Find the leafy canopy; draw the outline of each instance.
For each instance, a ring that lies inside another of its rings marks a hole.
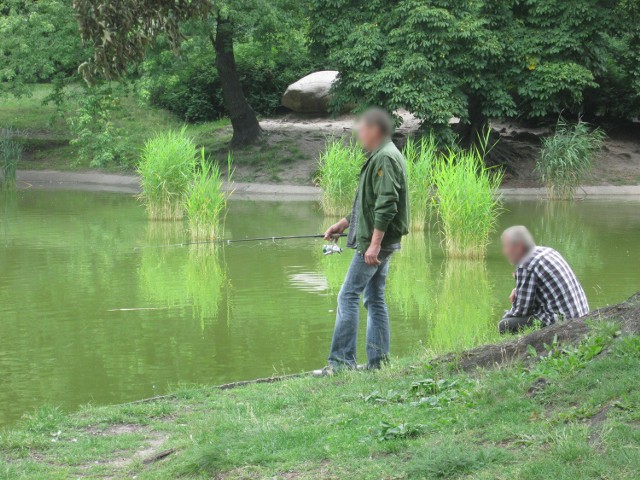
[[[613,60],[612,45],[628,53],[638,38],[638,23],[630,20],[638,17],[636,2],[613,0],[570,2],[562,0],[375,0],[364,2],[357,0],[310,0],[312,43],[317,52],[327,56],[330,66],[342,72],[335,90],[334,108],[338,110],[347,104],[377,104],[392,110],[406,108],[429,126],[447,130],[450,117],[459,117],[463,123],[476,124],[491,116],[543,117],[566,109],[578,113],[585,109],[585,94],[598,88],[611,73]],[[634,55],[623,55],[634,74],[620,73],[632,82],[626,94],[638,96],[638,66],[630,59],[637,58],[637,49]]]

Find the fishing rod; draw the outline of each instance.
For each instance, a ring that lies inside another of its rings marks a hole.
[[[324,234],[314,234],[312,235],[298,235],[282,236],[260,237],[236,239],[221,239],[205,241],[191,242],[186,242],[173,244],[157,245],[138,247],[135,249],[146,248],[167,248],[206,244],[229,244],[251,242],[285,240],[300,239],[311,239],[324,238]],[[341,253],[342,250],[339,247],[335,248],[334,245],[327,245],[328,248],[323,248],[324,254],[337,253]],[[340,237],[346,237],[346,234],[337,234],[332,236],[336,241]]]

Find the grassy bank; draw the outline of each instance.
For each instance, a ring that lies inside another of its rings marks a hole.
[[[181,388],[171,397],[145,403],[96,408],[88,407],[70,416],[46,407],[0,435],[0,478],[207,478],[360,479],[463,478],[486,479],[632,479],[640,468],[640,392],[637,388],[637,373],[640,368],[640,336],[619,336],[616,324],[600,322],[580,346],[562,351],[553,344],[544,351],[540,360],[498,369],[460,372],[455,361],[431,365],[424,354],[400,361],[380,372],[351,372],[325,379],[299,378],[272,384],[259,384],[223,391],[211,388]]]
[[[19,138],[24,147],[24,155],[18,169],[29,169],[81,170],[90,168],[89,162],[79,160],[78,146],[69,143],[73,136],[66,119],[59,115],[52,102],[44,106],[43,101],[51,92],[51,85],[34,85],[31,97],[0,97],[0,127],[10,127],[20,131]],[[166,111],[142,104],[131,95],[117,99],[120,107],[114,111],[111,120],[125,156],[123,164],[109,164],[101,169],[108,171],[135,171],[135,165],[147,140],[157,133],[172,130],[179,130],[185,124],[174,115]],[[253,181],[256,176],[277,182],[289,163],[306,159],[294,141],[273,141],[266,137],[264,141],[257,145],[234,150],[234,158],[237,168],[237,181]],[[229,119],[185,125],[186,134],[194,139],[198,147],[203,147],[224,165],[227,159],[232,132]]]

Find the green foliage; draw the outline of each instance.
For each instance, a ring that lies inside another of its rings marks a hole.
[[[372,428],[370,431],[370,435],[380,441],[387,441],[392,440],[414,438],[424,434],[424,425],[420,424],[415,424],[403,423],[395,424],[384,421],[380,423],[379,428]]]
[[[410,229],[413,231],[420,231],[424,229],[430,212],[432,187],[433,187],[433,170],[438,155],[436,138],[431,134],[427,137],[421,137],[419,141],[409,138],[403,150],[403,154],[405,158],[407,166],[407,176],[409,192],[410,208]]]
[[[218,119],[227,114],[223,99],[220,80],[215,64],[215,56],[206,32],[198,29],[181,44],[179,56],[164,43],[147,55],[142,67],[142,76],[137,82],[141,97],[154,105],[167,109],[188,122],[199,122]],[[288,85],[314,69],[314,64],[307,50],[304,32],[298,27],[276,36],[267,42],[259,39],[241,37],[234,49],[237,70],[241,78],[243,91],[253,110],[262,115],[272,115],[280,104],[282,95]]]
[[[469,150],[449,150],[436,165],[434,171],[434,182],[437,191],[434,201],[444,240],[444,248],[448,257],[483,258],[488,244],[489,233],[493,231],[501,208],[501,201],[498,196],[498,190],[503,176],[502,172],[489,169],[484,165],[483,152],[480,148],[474,147]],[[488,134],[483,141],[486,147]]]
[[[620,333],[619,325],[614,322],[604,322],[593,327],[589,336],[576,345],[561,345],[556,335],[550,345],[544,344],[545,351],[540,356],[533,347],[529,346],[529,353],[534,356],[539,356],[539,361],[532,370],[532,376],[548,376],[572,373],[576,370],[585,368],[587,364],[606,349]]]
[[[490,117],[544,117],[565,110],[575,113],[584,112],[586,94],[617,71],[619,77],[629,80],[624,90],[618,89],[619,80],[613,88],[635,99],[635,109],[626,110],[625,115],[638,114],[637,54],[632,46],[638,44],[638,3],[624,0],[608,2],[561,2],[556,0],[455,2],[448,0],[402,0],[394,2],[375,0],[364,4],[354,0],[311,0],[310,5],[312,45],[319,54],[327,56],[331,65],[342,73],[335,90],[334,107],[337,112],[346,104],[379,105],[393,111],[404,107],[436,131],[438,138],[451,139],[450,118],[457,117],[465,124],[480,126]],[[620,54],[611,53],[616,43],[628,61],[616,64]]]
[[[229,194],[223,190],[223,180],[220,167],[217,163],[210,163],[205,159],[204,148],[201,149],[201,156],[200,167],[188,188],[185,204],[191,235],[194,240],[213,240],[222,236],[222,225],[226,211]],[[232,158],[230,153],[227,160],[228,167],[227,181],[232,181]]]
[[[84,88],[75,101],[71,98],[66,102],[66,108],[70,110],[66,120],[73,137],[69,144],[78,146],[78,162],[88,163],[92,167],[103,167],[114,164],[120,164],[124,162],[126,151],[121,139],[123,135],[122,131],[116,127],[113,121],[114,112],[121,109],[120,100],[123,93],[115,91],[110,85]]]
[[[52,82],[59,84],[77,80],[77,66],[88,56],[89,50],[82,45],[73,9],[71,0],[3,0],[0,4],[0,95],[7,93],[15,95],[30,95],[33,83]]]
[[[557,199],[573,199],[576,190],[582,183],[593,167],[593,161],[601,150],[606,136],[602,130],[598,129],[591,130],[586,122],[579,122],[571,125],[561,118],[557,125],[555,135],[543,139],[540,157],[536,165],[536,170],[540,175],[547,188],[550,197]]]
[[[22,156],[23,149],[21,143],[15,139],[17,132],[10,128],[0,128],[0,165],[2,168],[2,181],[4,187],[12,188],[15,187],[16,181],[16,174],[17,166]]]
[[[351,138],[348,142],[343,138],[331,138],[327,140],[325,149],[320,155],[318,166],[316,181],[322,190],[321,206],[325,215],[335,216],[340,215],[348,215],[353,205],[353,200],[358,184],[358,174],[365,160],[364,154],[360,146]]]
[[[145,204],[150,218],[163,220],[183,218],[186,196],[195,171],[197,150],[193,139],[187,136],[184,126],[180,131],[169,130],[168,132],[156,134],[153,138],[146,142],[138,167],[138,173],[141,178],[141,198]]]

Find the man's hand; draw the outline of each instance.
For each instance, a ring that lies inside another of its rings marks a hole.
[[[341,235],[349,226],[349,224],[345,217],[338,222],[334,224],[325,232],[324,237],[325,240],[330,241],[334,240],[336,235]]]
[[[364,258],[366,264],[373,266],[377,266],[382,263],[377,259],[381,249],[381,244],[385,234],[386,233],[377,229],[374,229],[370,245],[365,253]]]
[[[367,265],[376,266],[380,265],[382,263],[378,260],[378,256],[382,247],[378,244],[374,244],[372,243],[367,250],[364,255],[364,260]]]
[[[511,293],[509,297],[510,303],[513,304],[515,303],[517,293],[517,289],[514,288]]]

